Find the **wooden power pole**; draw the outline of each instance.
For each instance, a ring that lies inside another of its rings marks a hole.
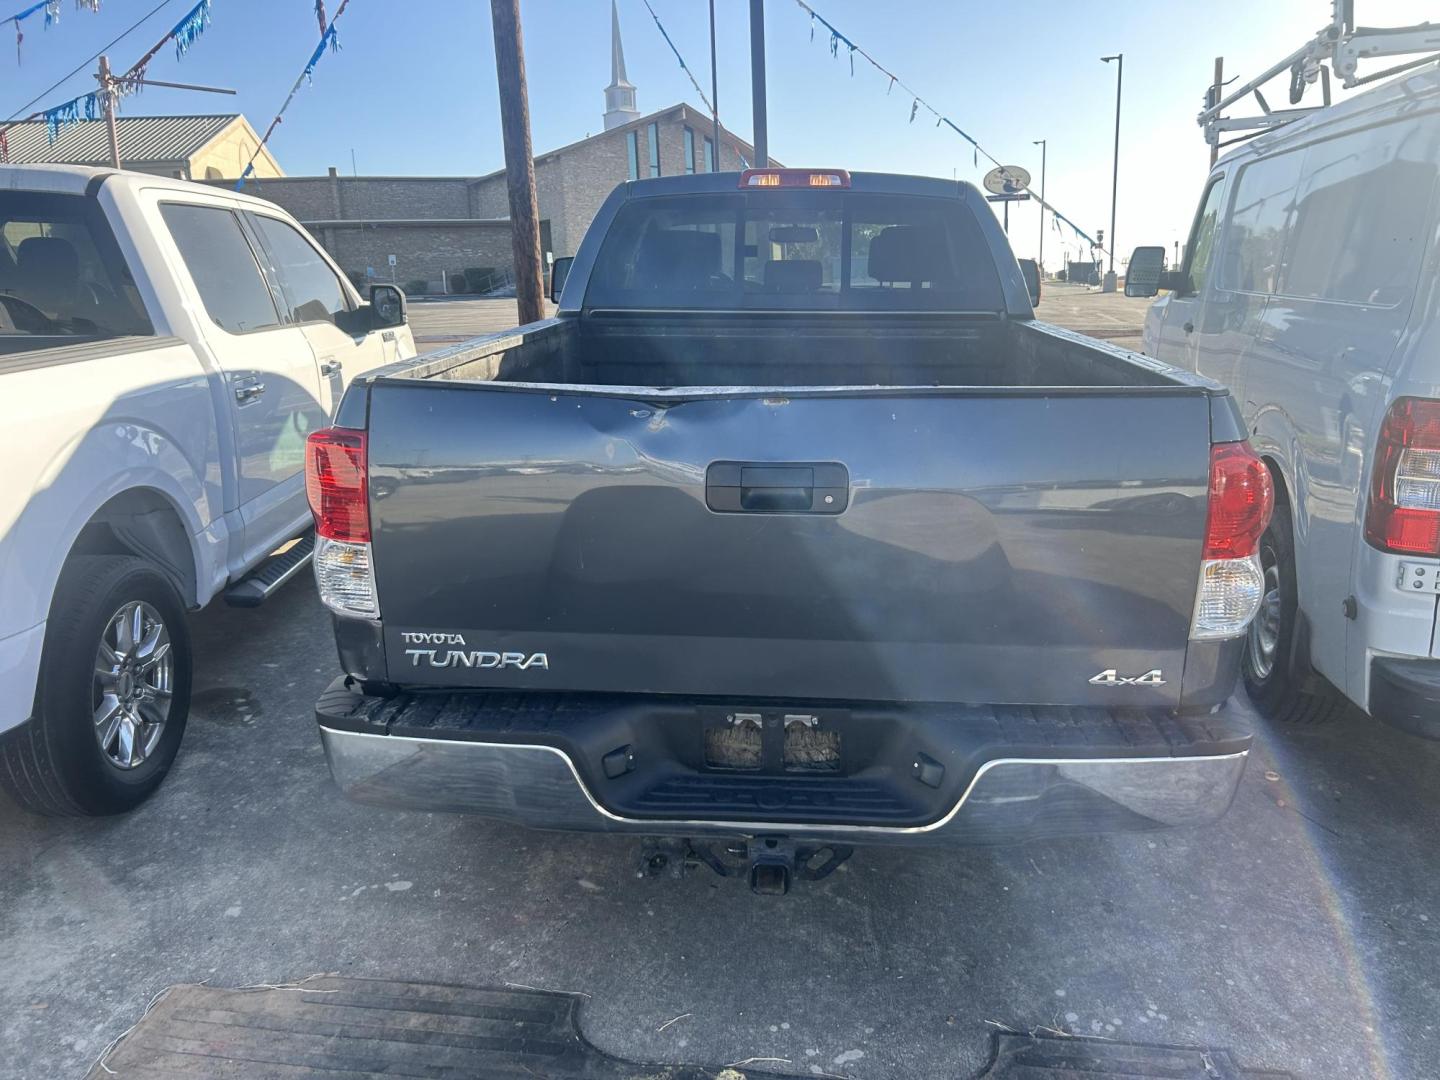
[[[117,124],[115,110],[115,85],[117,81],[112,74],[107,56],[103,54],[99,57],[99,66],[97,78],[100,87],[99,91],[103,113],[107,129],[107,134],[112,166],[118,169],[122,167],[118,139]]]
[[[518,0],[491,0],[497,75],[499,93],[519,319],[523,325],[544,318],[544,293],[537,200]]]

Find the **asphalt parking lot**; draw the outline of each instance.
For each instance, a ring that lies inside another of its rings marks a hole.
[[[197,698],[179,763],[156,798],[130,817],[96,821],[43,820],[0,808],[0,1077],[78,1077],[167,984],[242,986],[289,981],[324,972],[481,985],[515,984],[587,994],[581,1028],[601,1050],[636,1060],[725,1064],[756,1056],[783,1059],[769,1067],[867,1078],[972,1076],[983,1064],[990,1026],[1053,1028],[1122,1039],[1229,1048],[1247,1068],[1287,1069],[1302,1077],[1425,1077],[1439,1074],[1440,884],[1434,871],[1440,820],[1440,747],[1355,719],[1313,730],[1266,728],[1229,816],[1211,829],[942,853],[862,849],[843,871],[781,899],[753,897],[739,880],[696,875],[679,882],[636,878],[636,845],[630,840],[536,833],[462,817],[393,813],[343,802],[329,781],[310,708],[335,669],[328,619],[303,578],[258,611],[214,607],[195,617]]]
[[[1440,747],[1355,717],[1317,728],[1276,728],[1255,717],[1259,740],[1231,813],[1209,829],[957,851],[861,850],[843,870],[784,899],[753,897],[741,881],[700,873],[681,881],[638,879],[633,840],[537,833],[469,818],[387,812],[344,802],[329,781],[311,707],[337,669],[328,619],[303,576],[258,611],[214,607],[194,617],[196,697],[179,762],[155,799],[128,817],[96,821],[40,820],[0,802],[0,1078],[80,1077],[167,985],[200,982],[224,988],[289,982],[319,973],[476,985],[517,985],[586,994],[580,1026],[600,1050],[635,1060],[719,1065],[762,1057],[770,1070],[862,1078],[966,1078],[983,1069],[992,1029],[1048,1029],[1118,1040],[1228,1048],[1249,1069],[1286,1070],[1301,1078],[1440,1076],[1440,874]]]

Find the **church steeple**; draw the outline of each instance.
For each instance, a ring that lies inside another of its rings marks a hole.
[[[639,116],[635,98],[635,87],[627,80],[616,0],[612,0],[612,32],[611,55],[612,76],[611,83],[605,90],[606,111],[604,115],[604,125],[606,130],[628,123]]]

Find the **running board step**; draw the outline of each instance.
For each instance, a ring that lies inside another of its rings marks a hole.
[[[307,533],[288,546],[269,556],[245,577],[225,589],[223,596],[227,605],[237,607],[255,607],[260,605],[282,586],[311,562],[314,550],[314,533]]]

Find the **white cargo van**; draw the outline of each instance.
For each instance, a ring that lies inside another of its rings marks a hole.
[[[1172,289],[1147,312],[1143,351],[1226,383],[1240,405],[1252,443],[1274,473],[1278,507],[1261,547],[1267,594],[1252,629],[1243,672],[1252,699],[1266,714],[1293,720],[1319,719],[1352,701],[1372,715],[1417,733],[1440,738],[1440,268],[1440,68],[1432,62],[1344,102],[1255,137],[1219,161],[1205,185],[1182,264],[1166,274],[1136,274],[1131,296]]]

